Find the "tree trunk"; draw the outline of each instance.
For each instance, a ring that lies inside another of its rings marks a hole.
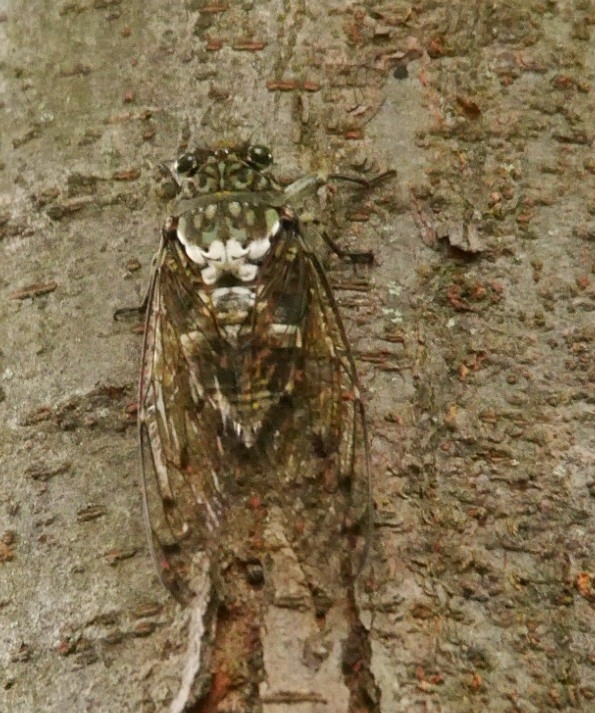
[[[299,699],[281,695],[289,681],[298,691],[308,636],[298,609],[273,609],[261,634],[268,699],[263,692],[264,713],[475,711],[585,710],[593,705],[595,566],[593,512],[593,273],[594,208],[592,6],[585,2],[321,3],[84,0],[58,3],[0,2],[1,105],[0,178],[0,685],[0,709],[12,713],[170,711],[189,661],[189,616],[161,587],[148,554],[138,483],[135,408],[140,335],[112,318],[115,309],[141,302],[166,209],[153,192],[151,166],[175,157],[181,147],[251,140],[272,147],[278,175],[289,180],[320,169],[351,174],[396,168],[397,180],[362,194],[339,185],[331,220],[334,238],[377,255],[374,268],[333,265],[330,273],[358,364],[368,413],[376,519],[371,559],[358,588],[358,615],[370,633],[371,667],[381,698],[348,703],[344,619],[329,617],[326,624],[336,647],[317,672],[317,687]],[[226,697],[225,681],[214,674],[208,711],[245,711]]]

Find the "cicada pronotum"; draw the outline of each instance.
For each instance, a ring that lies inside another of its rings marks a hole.
[[[183,602],[193,598],[197,571],[207,562],[220,599],[231,610],[241,600],[256,603],[245,591],[257,588],[267,602],[280,596],[267,579],[271,557],[281,545],[268,528],[272,512],[282,523],[282,539],[291,547],[320,613],[328,606],[336,586],[357,568],[356,544],[368,535],[370,512],[366,429],[354,362],[330,284],[314,247],[293,206],[302,192],[322,183],[312,176],[283,189],[269,173],[273,158],[266,146],[244,145],[238,147],[196,151],[180,156],[167,173],[176,195],[156,256],[148,295],[139,397],[139,422],[144,493],[154,555],[165,585]],[[227,580],[244,576],[246,584],[229,593]]]

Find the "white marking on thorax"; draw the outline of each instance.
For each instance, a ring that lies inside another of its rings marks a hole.
[[[233,274],[243,282],[251,282],[257,277],[259,267],[251,261],[258,262],[270,251],[272,238],[276,236],[281,228],[281,223],[277,220],[271,227],[270,231],[264,237],[252,240],[244,247],[238,239],[231,237],[226,241],[216,239],[212,241],[206,249],[191,241],[181,222],[176,234],[182,244],[189,259],[201,268],[201,275],[205,284],[210,285],[216,283],[222,274]],[[205,216],[209,219],[214,218],[218,207],[213,203],[205,209]],[[234,202],[230,204],[230,212],[233,216],[240,204]]]

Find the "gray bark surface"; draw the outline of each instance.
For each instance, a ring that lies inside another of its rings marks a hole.
[[[595,161],[592,152],[595,6],[589,1],[313,3],[298,0],[232,3],[93,0],[30,3],[4,0],[0,8],[0,711],[15,713],[166,711],[180,687],[189,617],[167,595],[154,572],[146,543],[137,475],[135,405],[140,336],[111,318],[115,309],[141,302],[165,211],[152,190],[151,165],[176,156],[180,147],[252,140],[272,147],[280,176],[290,179],[312,171],[396,168],[396,181],[358,199],[339,185],[334,216],[346,244],[374,250],[378,265],[355,272],[339,264],[331,273],[360,370],[368,414],[377,518],[371,562],[361,582],[360,614],[370,631],[373,673],[381,692],[381,713],[590,711],[595,707],[594,396]],[[269,676],[288,681],[303,650],[296,611],[277,609],[275,626],[296,636],[263,636]],[[345,690],[335,690],[340,654],[328,660],[327,702],[267,703],[266,713],[343,713]],[[228,702],[209,711],[241,711]]]

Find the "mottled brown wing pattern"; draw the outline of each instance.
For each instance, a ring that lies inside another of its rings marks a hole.
[[[189,301],[184,295],[187,288],[172,260],[171,249],[164,243],[160,249],[151,282],[145,330],[139,401],[139,423],[145,508],[151,535],[153,554],[164,583],[178,597],[187,598],[187,585],[183,580],[193,558],[186,553],[208,549],[209,535],[217,530],[219,495],[213,472],[219,456],[213,439],[205,438],[207,420],[216,418],[196,396],[196,375],[185,359],[174,314],[191,316],[196,308],[195,300]]]

